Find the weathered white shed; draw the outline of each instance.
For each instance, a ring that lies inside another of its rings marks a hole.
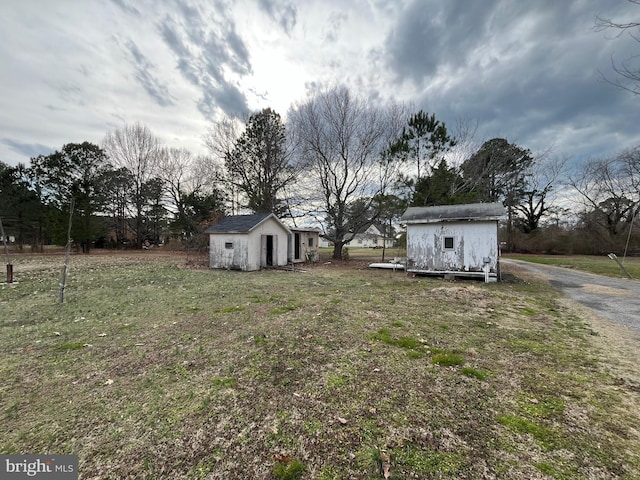
[[[230,216],[206,229],[205,233],[209,234],[209,245],[210,267],[248,271],[257,270],[264,268],[287,265],[288,259],[288,239],[291,232],[274,214],[268,213]]]
[[[506,211],[501,203],[478,203],[472,204],[425,207],[409,207],[400,219],[407,227],[407,272],[417,274],[448,275],[464,277],[484,277],[485,281],[496,281],[499,277],[499,264],[498,221],[506,217]]]
[[[289,255],[291,263],[312,262],[317,262],[319,259],[319,242],[320,244],[319,230],[312,228],[290,228],[291,233],[290,240],[290,248]]]

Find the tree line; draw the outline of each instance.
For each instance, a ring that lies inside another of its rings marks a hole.
[[[194,155],[186,149],[167,148],[145,125],[133,124],[108,133],[100,146],[87,142],[66,144],[52,154],[30,158],[30,164],[12,167],[0,162],[0,215],[8,235],[14,236],[20,249],[29,244],[36,249],[47,243],[65,244],[69,207],[74,199],[72,238],[85,253],[95,246],[141,246],[170,237],[187,243],[210,224],[231,213],[268,212],[297,221],[314,218],[323,229],[323,235],[334,244],[333,258],[341,258],[343,246],[371,224],[394,225],[406,207],[483,202],[502,202],[508,214],[501,234],[507,250],[567,253],[601,253],[638,240],[631,234],[640,194],[640,147],[622,152],[609,159],[591,160],[567,175],[566,160],[556,157],[549,151],[536,153],[500,137],[478,142],[473,126],[461,121],[454,133],[432,113],[421,110],[411,113],[409,107],[394,102],[374,103],[341,86],[319,92],[290,108],[286,122],[270,108],[255,112],[243,121],[228,117],[211,125],[202,139],[209,155]],[[561,191],[574,193],[572,212],[558,195]]]

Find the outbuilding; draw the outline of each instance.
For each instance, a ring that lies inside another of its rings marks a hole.
[[[290,228],[291,233],[290,240],[290,248],[289,255],[291,263],[299,263],[303,262],[310,263],[319,261],[319,248],[320,238],[318,229],[310,228],[295,228]]]
[[[424,207],[409,207],[401,218],[401,222],[406,224],[407,232],[407,258],[406,269],[407,273],[456,277],[482,277],[487,282],[498,280],[500,276],[498,230],[498,222],[506,217],[506,211],[501,203],[477,203],[471,204]]]
[[[259,214],[229,216],[206,229],[205,233],[209,235],[209,245],[210,267],[215,268],[251,271],[269,267],[286,266],[288,262],[288,254],[290,230],[272,213],[257,213]]]

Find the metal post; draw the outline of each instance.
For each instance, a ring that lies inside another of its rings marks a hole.
[[[2,237],[6,259],[7,279],[7,284],[13,283],[13,266],[10,261],[9,252],[3,227],[1,217],[0,219],[0,234]]]

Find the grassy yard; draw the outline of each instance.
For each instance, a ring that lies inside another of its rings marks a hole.
[[[449,282],[357,267],[358,263],[322,262],[303,273],[272,271],[246,273],[208,270],[186,265],[183,257],[146,254],[73,256],[64,305],[56,303],[61,256],[24,256],[14,258],[15,285],[0,287],[0,453],[78,453],[81,479],[407,479],[513,479],[640,478],[640,404],[638,383],[610,372],[612,360],[592,342],[598,333],[547,285],[512,272],[504,283]]]
[[[604,255],[600,256],[555,256],[533,255],[516,255],[509,254],[504,257],[538,263],[552,265],[568,268],[572,268],[592,273],[618,278],[627,278],[626,275],[615,261]],[[628,257],[625,259],[619,256],[618,260],[622,263],[624,267],[634,279],[640,279],[640,257]]]

